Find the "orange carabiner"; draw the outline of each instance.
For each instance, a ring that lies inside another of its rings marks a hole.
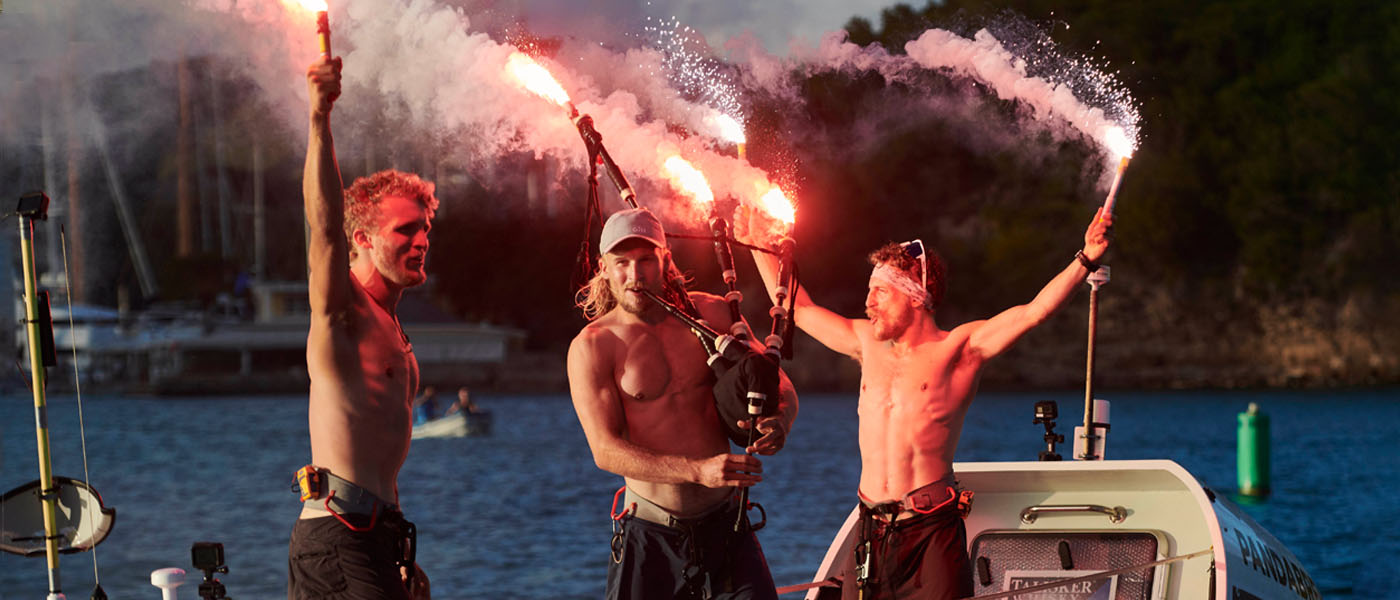
[[[616,512],[618,502],[627,487],[623,486],[618,489],[615,493],[610,511],[610,516],[613,521],[619,521],[630,513],[635,513],[637,506],[635,502],[631,503],[630,507],[626,507],[620,514]]]

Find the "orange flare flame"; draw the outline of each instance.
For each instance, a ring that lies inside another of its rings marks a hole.
[[[772,217],[792,226],[795,221],[795,207],[780,188],[774,187],[762,196],[758,203],[761,209]]]
[[[563,88],[546,69],[537,63],[530,56],[516,51],[508,59],[506,68],[527,90],[563,106],[570,102],[570,98]]]
[[[682,191],[693,198],[697,204],[707,206],[713,204],[714,200],[713,194],[704,175],[687,161],[678,156],[671,156],[664,162],[663,166],[672,183]]]

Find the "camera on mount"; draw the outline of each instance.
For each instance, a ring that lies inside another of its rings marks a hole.
[[[1035,417],[1032,424],[1043,424],[1045,429],[1043,439],[1046,444],[1046,450],[1039,452],[1038,461],[1059,461],[1063,459],[1055,450],[1055,444],[1064,442],[1063,434],[1054,433],[1055,420],[1058,416],[1058,410],[1056,401],[1042,401],[1035,403],[1034,408]]]
[[[191,549],[192,560],[194,568],[204,572],[204,578],[198,589],[198,594],[202,600],[223,600],[228,598],[225,587],[214,575],[218,573],[229,573],[228,568],[224,562],[223,544],[214,542],[195,542]]]

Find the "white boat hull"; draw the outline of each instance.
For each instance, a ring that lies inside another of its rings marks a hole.
[[[976,492],[972,512],[965,521],[974,573],[974,588],[978,597],[1000,593],[1018,586],[1206,552],[1200,556],[1133,571],[1106,583],[1118,586],[1113,597],[1148,600],[1257,599],[1315,599],[1321,597],[1313,581],[1288,549],[1230,501],[1204,488],[1181,466],[1170,460],[1125,461],[957,463],[954,468],[961,486]],[[832,544],[813,581],[846,575],[849,571],[858,514],[854,509]],[[1110,546],[1132,538],[1139,555],[1126,565],[1106,564],[1110,560],[1121,562],[1127,547]],[[1072,549],[1069,569],[1055,549],[1062,542]],[[818,588],[807,591],[808,600],[828,597],[833,592]],[[1106,514],[1121,506],[1121,520]],[[1056,597],[1091,598],[1089,593]]]
[[[492,415],[488,410],[474,413],[468,413],[458,412],[415,425],[412,430],[412,439],[442,437],[461,437],[469,435],[483,435],[491,433]]]
[[[413,426],[412,431],[412,439],[416,439],[440,437],[465,437],[468,432],[468,425],[465,417],[461,412],[427,421]]]

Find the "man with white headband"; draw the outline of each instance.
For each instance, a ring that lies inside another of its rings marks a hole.
[[[843,598],[907,598],[934,599],[971,597],[973,592],[961,498],[951,467],[964,420],[985,365],[1063,305],[1093,270],[1107,249],[1111,216],[1099,211],[1085,233],[1083,249],[1029,303],[1010,308],[993,317],[942,330],[934,320],[945,286],[945,272],[940,259],[919,241],[886,245],[870,255],[873,268],[865,303],[867,319],[848,319],[812,303],[805,289],[795,289],[794,323],[826,347],[856,359],[863,367],[858,408],[862,468],[858,493],[862,509],[861,539],[843,582]],[[754,252],[755,262],[771,294],[777,285],[778,262],[770,255]]]

